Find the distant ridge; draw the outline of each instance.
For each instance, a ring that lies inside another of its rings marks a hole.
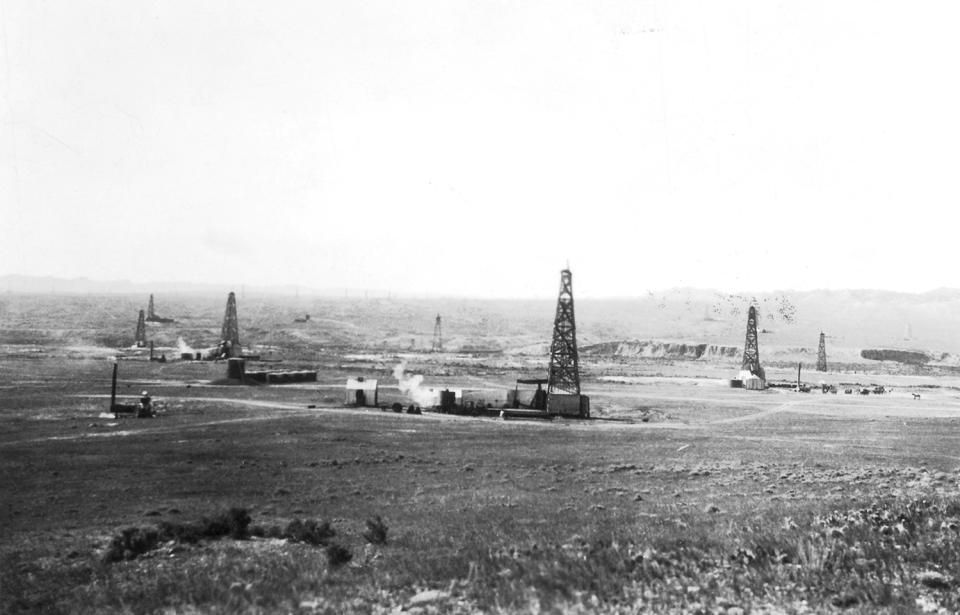
[[[0,275],[0,292],[39,294],[131,294],[144,293],[199,294],[237,292],[243,290],[252,294],[304,295],[357,298],[361,297],[380,298],[389,296],[423,298],[439,297],[472,298],[467,295],[436,294],[428,292],[399,292],[395,290],[333,287],[322,288],[306,285],[263,285],[185,282],[181,281],[136,282],[128,280],[100,280],[83,277],[66,278],[51,276],[34,276],[15,274]],[[932,301],[960,301],[960,288],[941,287],[923,292],[909,292],[878,289],[851,288],[847,289],[779,290],[762,292],[746,291],[727,291],[709,288],[678,287],[664,290],[640,292],[633,296],[587,297],[592,300],[627,301],[660,298],[684,298],[688,301],[715,303],[720,297],[748,301],[753,298],[765,300],[781,296],[788,296],[792,299],[852,300],[860,302],[885,302],[903,299],[914,303]],[[519,300],[555,300],[552,295],[548,297],[515,297]],[[512,298],[497,296],[496,300]]]
[[[220,294],[232,291],[240,293],[242,288],[244,292],[252,294],[283,295],[342,296],[346,295],[355,297],[367,294],[374,296],[386,296],[388,291],[348,289],[319,289],[301,285],[287,285],[265,286],[234,284],[216,284],[185,282],[135,282],[128,280],[94,280],[86,277],[70,278],[62,278],[50,276],[29,276],[9,274],[0,276],[0,292],[8,292],[28,294],[136,294],[143,293],[166,294]]]

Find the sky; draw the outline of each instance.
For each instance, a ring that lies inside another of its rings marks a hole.
[[[780,289],[873,288],[915,292],[959,285],[956,253],[960,157],[960,39],[955,33],[960,7],[952,2],[689,1],[437,0],[338,2],[0,0],[0,274],[364,289],[489,297],[555,297],[561,269],[569,263],[577,296],[633,296],[679,286],[762,292]]]

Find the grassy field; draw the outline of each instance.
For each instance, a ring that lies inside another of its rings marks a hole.
[[[534,422],[402,414],[339,407],[341,372],[321,372],[318,387],[204,386],[223,365],[122,362],[121,392],[133,394],[148,386],[164,410],[153,420],[95,418],[107,403],[109,372],[102,361],[0,361],[7,389],[0,404],[2,607],[5,612],[146,612],[199,610],[205,612],[379,612],[402,607],[443,612],[640,611],[715,612],[816,612],[837,609],[865,612],[960,608],[955,581],[960,573],[958,474],[960,400],[945,394],[935,398],[800,395],[784,391],[753,393],[722,388],[715,383],[652,378],[640,384],[590,383],[601,419],[585,422]],[[353,558],[341,566],[329,562],[328,547],[266,537],[205,539],[191,543],[165,542],[131,560],[105,563],[102,553],[123,528],[198,521],[231,507],[247,508],[256,532],[297,519],[327,521]],[[367,521],[378,515],[388,527],[385,545],[364,539]],[[650,423],[632,420],[630,407],[656,410]]]
[[[128,402],[146,387],[160,405],[157,419],[102,419],[109,402],[110,348],[82,341],[75,330],[42,323],[2,346],[0,370],[0,613],[295,612],[299,613],[648,612],[706,613],[955,612],[960,608],[960,394],[951,378],[829,372],[826,382],[893,386],[893,393],[881,396],[798,394],[785,389],[751,392],[724,387],[725,366],[697,362],[594,360],[584,365],[584,390],[592,396],[593,421],[528,421],[404,414],[342,407],[345,377],[362,374],[386,383],[380,401],[402,400],[389,375],[398,360],[425,376],[427,386],[508,387],[517,376],[542,372],[542,359],[405,353],[306,340],[283,365],[319,368],[318,384],[274,386],[214,386],[226,373],[223,363],[151,362],[133,356],[120,361],[119,395]],[[219,520],[230,508],[246,510],[250,524]],[[771,376],[789,381],[796,373],[773,368]],[[194,330],[213,330],[215,325],[198,318]],[[295,337],[293,325],[275,339]]]

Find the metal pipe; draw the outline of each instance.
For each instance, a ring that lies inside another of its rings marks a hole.
[[[112,381],[111,398],[110,411],[113,411],[115,415],[115,418],[117,418],[117,414],[115,409],[116,405],[115,401],[116,395],[117,380],[118,366],[118,362],[114,360],[113,366]]]

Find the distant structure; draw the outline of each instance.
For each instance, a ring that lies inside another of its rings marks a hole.
[[[235,358],[241,356],[241,346],[239,336],[239,328],[237,315],[236,298],[234,292],[230,292],[228,296],[221,334],[221,340],[217,352],[217,358]]]
[[[136,326],[135,343],[136,347],[141,348],[147,346],[146,332],[145,317],[144,310],[140,309],[139,312],[137,327]]]
[[[174,322],[174,319],[161,317],[156,314],[154,306],[154,295],[150,294],[149,300],[146,320],[147,322],[168,323]]]
[[[574,304],[572,292],[572,275],[570,269],[563,269],[561,273],[561,281],[552,339],[548,384],[548,395],[552,393],[561,393],[573,395],[580,395],[579,363],[576,343],[574,309]]]
[[[823,372],[827,372],[827,366],[825,346],[825,334],[821,331],[819,339],[818,357],[817,362],[816,371]]]
[[[757,316],[755,306],[751,305],[748,312],[747,326],[744,351],[741,371],[747,371],[751,374],[765,381],[765,376],[764,371],[760,365],[759,356],[757,330]]]
[[[441,316],[437,313],[435,324],[432,346],[432,350],[438,352],[443,350],[442,344],[441,323]]]

